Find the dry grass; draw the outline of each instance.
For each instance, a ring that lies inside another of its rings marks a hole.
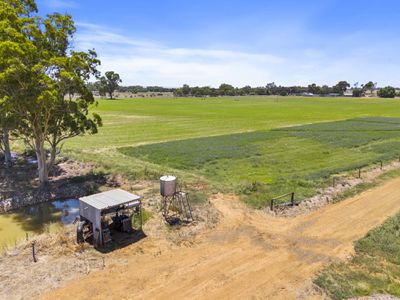
[[[90,245],[86,244],[79,245],[75,243],[74,225],[69,227],[63,227],[58,231],[54,233],[47,233],[37,236],[33,239],[24,242],[12,249],[7,249],[0,258],[0,299],[13,299],[30,298],[38,295],[44,291],[58,287],[63,283],[67,281],[87,274],[95,270],[104,268],[104,256],[93,249]],[[35,241],[37,262],[35,263],[32,256],[32,241]]]

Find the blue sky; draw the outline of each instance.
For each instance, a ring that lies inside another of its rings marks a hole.
[[[78,30],[74,42],[76,49],[95,48],[102,62],[101,71],[113,70],[121,74],[124,85],[157,85],[176,87],[184,84],[217,86],[222,82],[240,86],[248,85],[261,86],[273,81],[281,85],[334,84],[340,80],[363,83],[372,80],[380,86],[389,85],[400,86],[400,38],[400,1],[392,0],[297,0],[266,1],[256,0],[121,0],[117,1],[71,0],[37,0],[41,14],[55,11],[72,14]]]

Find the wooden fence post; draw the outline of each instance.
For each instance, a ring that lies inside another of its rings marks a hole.
[[[361,178],[361,168],[359,168],[358,177],[359,178]]]
[[[31,246],[32,244],[32,251],[33,261],[36,263],[37,262],[35,250],[35,241],[32,241]]]
[[[291,194],[291,203],[293,207],[294,205],[294,197],[295,193],[293,191]]]
[[[273,211],[274,205],[274,199],[271,199],[270,206],[270,210]]]

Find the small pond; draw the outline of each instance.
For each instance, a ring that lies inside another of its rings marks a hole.
[[[7,214],[0,215],[0,247],[13,245],[26,237],[26,232],[30,236],[48,231],[53,231],[66,224],[71,224],[79,214],[79,201],[76,199],[70,199],[66,200],[57,200],[30,206],[19,209]]]

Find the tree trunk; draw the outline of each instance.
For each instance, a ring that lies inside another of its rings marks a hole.
[[[41,184],[41,186],[45,186],[48,182],[48,169],[46,157],[46,153],[44,147],[44,140],[36,139],[35,140],[35,150],[37,158],[38,164],[38,172],[39,180]]]
[[[9,129],[5,128],[3,130],[3,138],[4,150],[5,162],[5,166],[8,168],[12,166],[12,160],[10,148],[9,137]]]
[[[53,169],[55,165],[55,162],[57,154],[57,147],[52,145],[51,147],[50,154],[50,160],[48,166],[48,171],[51,172],[52,172]]]

